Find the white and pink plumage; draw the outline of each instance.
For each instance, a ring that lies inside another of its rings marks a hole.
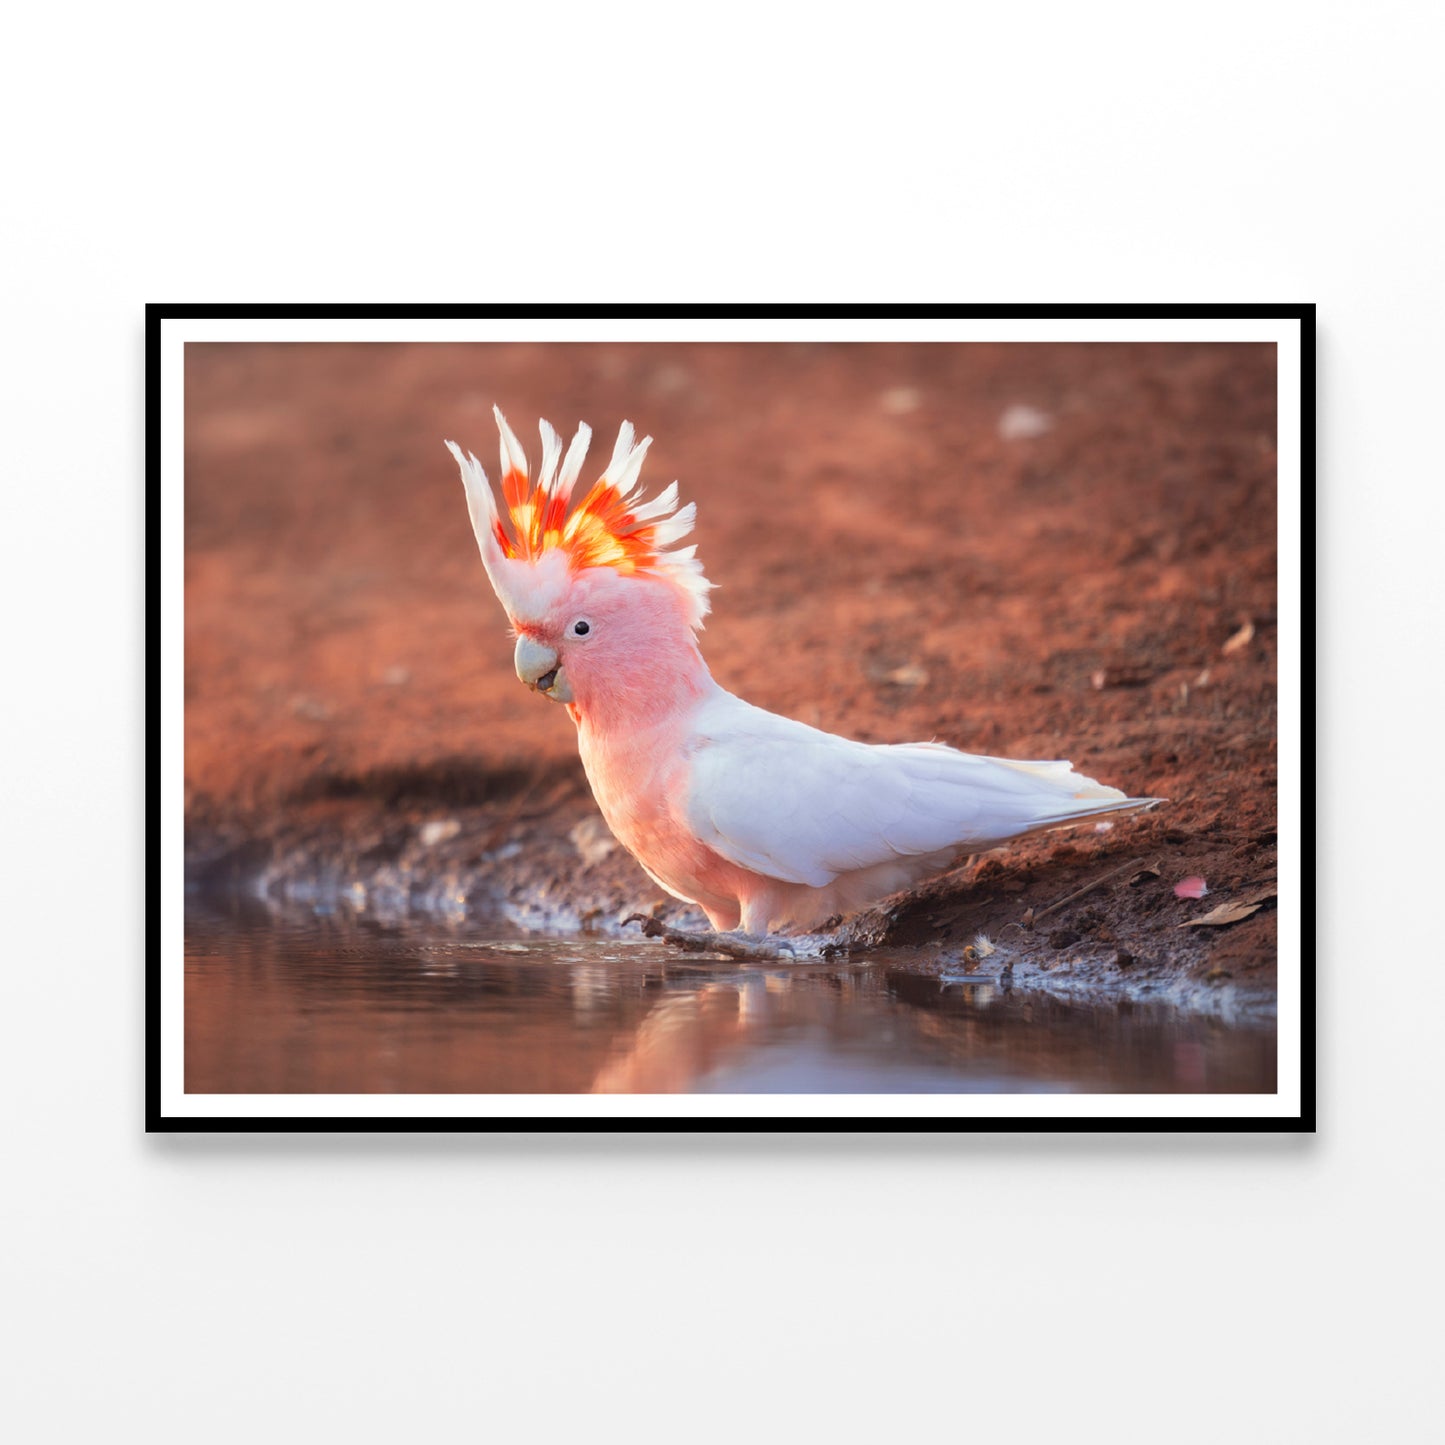
[[[591,433],[582,425],[563,458],[561,438],[541,421],[542,461],[537,479],[500,411],[495,412],[501,435],[503,512],[478,461],[448,442],[461,470],[474,529],[488,576],[517,634],[515,668],[523,683],[564,704],[577,727],[580,754],[599,809],[616,837],[666,892],[702,908],[715,929],[760,933],[811,930],[948,868],[960,855],[981,852],[1027,834],[1154,805],[1076,774],[1067,762],[1023,762],[966,754],[937,742],[869,746],[756,708],[716,684],[696,645],[711,591],[693,547],[675,546],[693,527],[695,506],[678,507],[676,482],[651,502],[642,502],[638,477],[651,437],[633,445],[633,427],[624,421],[607,470],[579,502],[573,499]]]

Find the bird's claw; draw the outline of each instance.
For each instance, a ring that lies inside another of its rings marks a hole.
[[[648,915],[633,912],[622,921],[624,927],[635,922],[641,925],[644,937],[660,939],[688,952],[717,952],[731,958],[750,961],[773,962],[782,960],[797,961],[800,955],[792,945],[780,939],[762,938],[740,933],[722,933],[710,931],[692,932],[673,928]]]
[[[654,917],[635,912],[626,917],[623,921],[624,928],[635,922],[641,925],[644,936],[652,938],[665,936],[669,931],[667,927]]]

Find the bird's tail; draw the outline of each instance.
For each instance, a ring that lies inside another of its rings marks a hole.
[[[1015,837],[1072,825],[1103,815],[1143,812],[1168,800],[1154,797],[1131,798],[1118,789],[1104,785],[1075,771],[1068,761],[1023,761],[989,757],[987,763],[1023,775],[1033,785],[1028,788],[1031,815]]]

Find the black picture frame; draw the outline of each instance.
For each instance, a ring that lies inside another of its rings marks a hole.
[[[1069,304],[911,305],[873,304],[728,306],[705,303],[669,305],[462,304],[454,305],[154,303],[145,311],[147,531],[147,837],[145,1124],[146,1132],[484,1132],[507,1133],[604,1132],[1030,1133],[1241,1132],[1295,1133],[1316,1131],[1315,807],[1309,784],[1315,772],[1315,550],[1316,310],[1314,304]],[[672,320],[738,319],[807,320],[1277,321],[1299,323],[1301,496],[1305,499],[1300,527],[1302,645],[1301,714],[1302,894],[1300,906],[1299,1112],[1287,1117],[1216,1116],[875,1118],[871,1117],[488,1117],[265,1115],[251,1117],[178,1115],[165,1111],[162,1086],[162,801],[157,783],[162,765],[160,729],[162,662],[158,643],[163,601],[160,575],[163,411],[162,330],[170,321],[301,321]]]

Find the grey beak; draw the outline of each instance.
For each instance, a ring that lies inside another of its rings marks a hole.
[[[514,656],[515,670],[520,680],[532,689],[546,691],[554,681],[559,662],[558,654],[552,649],[524,635],[518,639]]]
[[[571,703],[574,699],[567,673],[557,652],[523,635],[518,641],[515,653],[515,668],[520,679],[534,690],[539,691],[556,702]]]

